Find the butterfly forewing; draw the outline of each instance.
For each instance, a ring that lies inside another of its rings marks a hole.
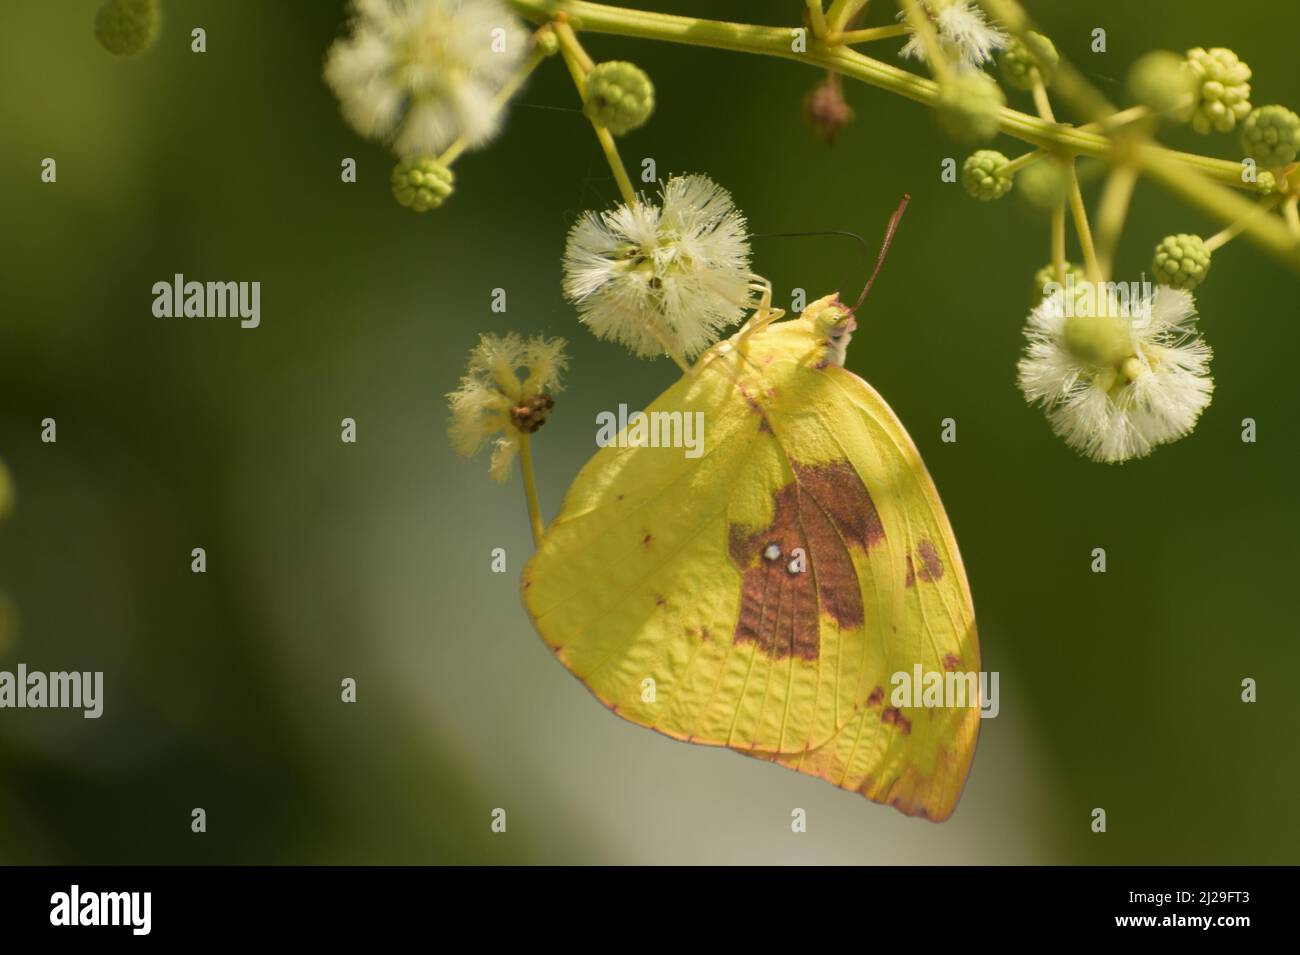
[[[962,563],[940,500],[910,438],[880,396],[858,377],[838,367],[812,368],[802,365],[797,387],[774,402],[770,413],[775,431],[793,461],[847,461],[868,492],[880,522],[880,540],[864,554],[854,553],[865,603],[877,611],[868,621],[874,640],[868,642],[866,671],[872,675],[863,705],[832,743],[801,754],[777,756],[777,761],[916,815],[942,820],[954,809],[970,765],[979,723],[979,653],[972,606]],[[929,699],[922,693],[925,680],[944,689]]]

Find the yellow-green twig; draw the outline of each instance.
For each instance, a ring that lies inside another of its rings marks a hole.
[[[540,47],[535,45],[526,59],[491,101],[490,111],[493,116],[502,110],[506,104],[518,91],[529,76],[547,56]],[[462,136],[453,141],[438,158],[438,162],[445,166],[449,166],[456,161],[469,145],[469,141]]]
[[[1071,164],[1070,171],[1069,204],[1084,262],[1085,269],[1090,280],[1096,283],[1104,281],[1106,277],[1102,272],[1098,260],[1091,230],[1076,171]]]
[[[1284,197],[1280,195],[1274,195],[1265,198],[1256,206],[1250,215],[1228,226],[1205,241],[1204,244],[1207,251],[1213,252],[1225,245],[1240,234],[1245,228],[1248,221],[1254,216],[1264,215],[1279,204]]]
[[[908,31],[907,27],[901,23],[830,34],[829,42],[848,45],[870,42],[904,36]]]
[[[543,25],[562,13],[584,31],[700,46],[788,59],[837,73],[933,108],[938,95],[938,83],[838,44],[812,44],[805,50],[796,50],[789,28],[732,23],[632,9],[584,0],[509,0],[514,10]],[[1229,193],[1225,186],[1254,191],[1256,187],[1242,182],[1238,162],[1172,150],[1144,143],[1140,163],[1145,174],[1192,205],[1230,224],[1239,220],[1241,207],[1252,208],[1250,201]],[[1054,123],[1008,107],[1000,109],[1000,131],[1037,147],[1071,155],[1113,159],[1112,138],[1099,132],[1110,118],[1127,114],[1097,108],[1097,98],[1084,96],[1082,114],[1096,122],[1085,127]],[[1283,221],[1275,217],[1259,217],[1246,227],[1245,234],[1270,253],[1300,272],[1300,252]],[[1014,25],[1003,19],[1003,27],[1027,29],[1027,19],[1015,4],[1018,14]],[[1063,87],[1078,95],[1070,80],[1081,78],[1067,70]],[[1063,86],[1059,68],[1053,79],[1054,90]],[[1220,183],[1213,192],[1203,187]],[[833,17],[827,27],[834,29]]]
[[[826,38],[828,31],[828,26],[826,17],[822,7],[822,0],[806,0],[806,6],[808,10],[810,23],[815,37],[822,39]]]
[[[569,69],[582,102],[586,104],[586,76],[593,67],[593,62],[582,47],[569,24],[563,21],[555,23],[555,31],[560,43],[561,53]],[[591,122],[599,143],[625,202],[630,205],[636,203],[636,193],[619,153],[613,136],[608,129],[593,119]]]
[[[526,434],[520,434],[520,461],[522,478],[524,485],[527,505],[535,546],[539,546],[543,533],[543,524],[541,518],[530,444],[530,436]]]
[[[1111,275],[1117,246],[1139,173],[1135,166],[1121,163],[1114,166],[1107,180],[1098,206],[1097,223],[1097,252],[1100,271],[1106,278]]]

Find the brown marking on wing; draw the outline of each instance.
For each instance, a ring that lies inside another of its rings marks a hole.
[[[652,540],[652,534],[647,531],[644,536],[642,542],[645,547],[650,547]]]
[[[774,513],[771,525],[751,532],[736,523],[729,526],[729,553],[742,576],[740,609],[734,635],[735,642],[750,641],[776,659],[792,655],[812,661],[820,652],[820,612],[830,617],[842,629],[856,629],[865,623],[862,596],[850,548],[866,550],[884,539],[883,527],[867,489],[848,461],[815,466],[794,464],[795,479],[773,493]],[[794,549],[802,549],[809,573],[788,571]],[[776,548],[776,557],[766,556],[770,548]]]
[[[931,582],[941,579],[945,569],[930,539],[922,539],[918,544],[917,553],[922,563],[922,567],[918,574],[922,581]]]
[[[960,665],[960,660],[955,654],[949,653],[944,656],[943,661],[944,669],[948,671],[955,671]]]
[[[911,721],[896,708],[889,707],[882,710],[881,719],[883,723],[895,725],[905,734],[910,734],[911,728]]]
[[[882,687],[878,686],[873,689],[866,702],[869,707],[880,706],[883,700],[883,691]]]
[[[905,578],[905,587],[909,588],[914,586],[916,578],[914,565],[910,554],[905,556],[906,573]]]
[[[885,533],[873,500],[855,469],[846,459],[814,466],[794,464],[794,469],[799,481],[825,510],[847,542],[860,544],[865,551],[885,539]]]
[[[707,641],[711,639],[711,635],[710,631],[708,627],[700,627],[700,636],[702,640]]]
[[[667,600],[663,595],[657,594],[655,596],[655,604],[659,607],[663,607],[667,605]]]

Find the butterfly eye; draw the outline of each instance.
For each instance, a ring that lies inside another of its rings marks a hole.
[[[779,546],[775,543],[770,543],[764,551],[764,557],[770,561],[775,561],[781,558],[781,551]]]
[[[652,276],[648,281],[648,287],[653,290],[657,291],[661,289],[663,284],[662,279],[658,276]]]

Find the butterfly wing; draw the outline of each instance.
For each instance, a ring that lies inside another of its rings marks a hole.
[[[940,499],[910,437],[884,400],[865,381],[839,366],[801,362],[767,412],[774,434],[796,469],[833,468],[843,476],[832,485],[845,499],[831,507],[853,508],[859,498],[872,502],[880,527],[869,549],[850,548],[857,581],[876,613],[868,621],[872,634],[865,669],[874,677],[854,717],[829,743],[795,754],[780,753],[770,758],[792,769],[817,776],[905,812],[939,821],[948,818],[957,803],[972,760],[980,721],[979,648],[970,593],[960,555]]]
[[[822,603],[810,574],[790,570],[796,538],[792,527],[801,516],[788,489],[783,500],[774,500],[773,489],[792,486],[791,466],[746,391],[758,382],[737,377],[735,360],[715,362],[673,386],[645,410],[650,414],[702,415],[706,438],[699,458],[672,447],[603,447],[581,471],[523,575],[524,602],[543,639],[603,703],[625,718],[678,739],[769,754],[798,753],[829,742],[853,718],[855,702],[864,696],[867,630],[862,619],[818,612]],[[772,542],[778,545],[780,558],[760,557]],[[852,567],[842,561],[840,572],[852,576]]]
[[[954,805],[973,750],[979,710],[917,710],[889,702],[893,672],[946,665],[978,670],[978,653],[964,573],[942,508],[912,444],[886,405],[859,378],[818,360],[824,346],[812,321],[796,320],[770,327],[738,347],[732,339],[646,409],[648,415],[702,415],[706,437],[702,455],[689,458],[682,448],[605,446],[584,466],[523,575],[524,602],[544,640],[599,699],[621,716],[679,739],[728,747],[821,777],[911,813],[944,819]]]

